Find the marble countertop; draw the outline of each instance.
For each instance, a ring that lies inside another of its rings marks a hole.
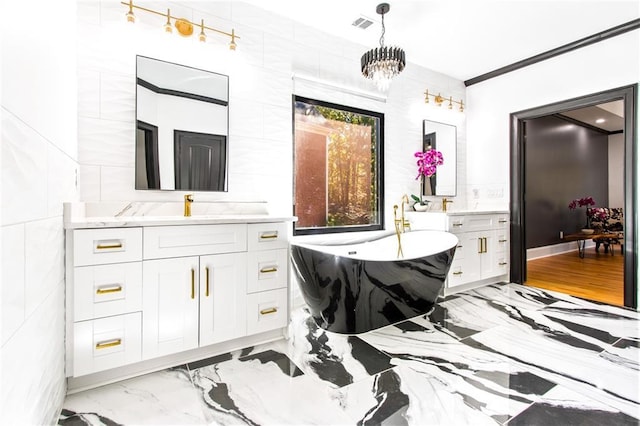
[[[298,218],[291,216],[251,215],[239,215],[202,215],[186,217],[182,216],[125,216],[115,217],[111,216],[78,218],[69,221],[65,221],[64,225],[66,229],[83,229],[96,228],[119,227],[163,226],[188,225],[223,224],[248,223],[266,223],[294,221]]]
[[[95,228],[165,226],[221,224],[292,222],[297,220],[296,216],[270,214],[265,202],[197,202],[192,205],[192,216],[186,217],[182,214],[184,206],[182,202],[137,202],[128,202],[86,203],[81,202],[64,204],[64,228],[69,229],[84,229]]]
[[[442,211],[429,211],[423,212],[411,211],[405,212],[405,214],[409,213],[418,215],[427,213],[430,214],[439,214],[451,216],[462,215],[469,215],[492,214],[502,214],[509,213],[509,210],[495,209],[490,210],[453,210],[444,212]]]

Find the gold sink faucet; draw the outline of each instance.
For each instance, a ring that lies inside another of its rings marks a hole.
[[[442,211],[445,212],[447,211],[447,204],[449,203],[453,203],[453,200],[448,200],[447,198],[443,198],[442,201]]]
[[[186,217],[190,217],[191,215],[191,205],[193,202],[193,194],[187,194],[185,195],[184,196],[184,216]]]

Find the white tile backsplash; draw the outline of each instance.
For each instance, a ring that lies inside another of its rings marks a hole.
[[[47,155],[47,201],[48,208],[47,217],[59,217],[63,215],[62,203],[77,200],[78,196],[78,189],[76,183],[78,172],[77,162],[56,147],[49,144]]]

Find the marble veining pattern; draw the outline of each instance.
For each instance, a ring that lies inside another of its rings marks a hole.
[[[293,312],[289,329],[289,339],[239,350],[182,366],[68,396],[58,424],[70,425],[133,424],[286,425],[314,424],[351,425],[637,425],[640,418],[640,340],[638,334],[640,319],[637,312],[518,285],[502,283],[445,297],[431,313],[359,335],[341,335],[320,329],[304,307]]]

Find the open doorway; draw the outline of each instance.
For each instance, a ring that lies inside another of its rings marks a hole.
[[[603,268],[610,268],[604,272],[605,278],[615,280],[615,270],[619,271],[618,280],[622,279],[618,303],[610,300],[603,301],[635,308],[637,304],[635,241],[636,216],[635,183],[636,169],[634,141],[636,128],[636,95],[637,85],[633,85],[512,114],[511,119],[511,263],[511,282],[527,283],[527,249],[548,246],[548,255],[557,246],[565,244],[591,243],[591,238],[581,238],[575,234],[580,232],[581,225],[573,222],[586,220],[586,207],[614,207],[609,203],[619,203],[624,216],[621,220],[624,231],[624,244],[608,245],[607,250],[617,250],[616,255],[604,257],[604,248],[600,247],[598,260],[618,262],[616,267],[612,262]],[[607,149],[607,155],[579,148],[580,143],[584,144],[584,138],[574,137],[573,146],[561,146],[556,143],[547,155],[547,160],[553,156],[553,162],[557,163],[563,151],[567,151],[566,164],[559,169],[564,176],[549,176],[532,173],[528,176],[528,169],[536,166],[527,157],[529,138],[537,132],[538,136],[546,131],[551,136],[567,131],[581,122],[581,116],[599,105],[605,108],[610,108],[620,102],[623,125],[622,134],[615,130],[606,130],[592,126],[580,124],[581,134],[591,133],[605,141],[600,150]],[[606,176],[587,167],[577,171],[570,156],[592,156],[591,161],[598,162],[598,156],[609,158],[609,139],[612,135],[613,144],[619,142],[622,146],[622,163],[612,168],[612,180],[617,170],[622,175],[622,188],[617,184],[612,187],[609,181],[608,164],[600,164],[600,169],[607,170]],[[580,253],[574,253],[584,263],[571,266],[572,270],[552,269],[549,265],[543,268],[547,274],[544,279],[558,284],[569,276],[578,288],[587,281],[582,275],[585,268],[584,261],[595,256],[595,247],[588,247]],[[573,199],[593,197],[598,206],[582,206],[584,216],[568,211],[568,205]],[[528,193],[535,185],[527,185],[527,179],[541,179],[548,194],[546,204],[537,199],[535,193]],[[560,237],[561,232],[574,236],[564,242]],[[537,229],[527,229],[535,221],[540,222]],[[575,195],[563,194],[563,188],[577,193]],[[583,293],[576,295],[594,300],[598,299]],[[566,288],[554,289],[571,293]],[[566,214],[560,214],[560,209],[564,209]]]
[[[525,284],[615,305],[624,305],[624,257],[620,249],[624,242],[623,216],[624,212],[624,105],[622,99],[523,121],[523,129],[525,165],[524,169],[526,274]]]

